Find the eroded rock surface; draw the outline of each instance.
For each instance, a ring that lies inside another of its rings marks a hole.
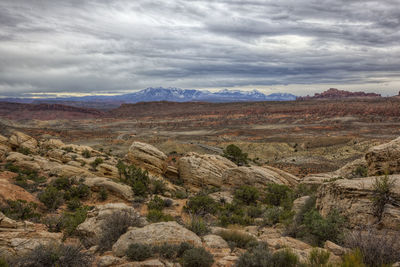
[[[167,166],[166,162],[167,156],[162,152],[156,148],[148,144],[143,143],[139,142],[133,142],[126,157],[126,160],[133,164],[145,169],[149,171],[157,174],[161,174],[165,173]]]
[[[173,244],[179,244],[183,242],[191,243],[196,246],[201,246],[202,244],[201,239],[194,233],[173,221],[174,222],[163,222],[151,224],[146,226],[142,228],[132,228],[126,233],[120,237],[113,247],[113,254],[120,257],[124,256],[127,249],[129,245],[133,243],[137,243],[155,245],[160,245],[164,243]]]

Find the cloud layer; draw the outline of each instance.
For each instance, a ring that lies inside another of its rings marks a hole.
[[[373,91],[385,94],[395,94],[400,88],[400,10],[397,0],[370,1],[366,0],[283,0],[279,1],[259,0],[203,0],[139,0],[91,1],[69,0],[2,0],[0,6],[0,95],[7,96],[37,93],[115,93],[142,89],[153,86],[192,88],[256,88],[268,91],[285,91],[298,94],[312,93],[333,86],[343,89]]]

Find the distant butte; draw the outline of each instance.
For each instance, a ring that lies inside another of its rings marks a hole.
[[[330,89],[324,92],[320,93],[316,93],[312,96],[298,97],[297,100],[301,100],[320,99],[330,99],[347,98],[351,98],[358,97],[356,98],[365,97],[369,97],[367,98],[376,97],[381,97],[381,95],[379,94],[373,93],[357,92],[353,92],[342,90],[341,90],[334,88],[330,88]]]

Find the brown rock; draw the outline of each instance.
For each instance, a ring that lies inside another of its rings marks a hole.
[[[83,183],[88,186],[94,191],[98,191],[102,188],[104,188],[115,195],[124,199],[130,201],[133,199],[134,195],[130,186],[125,184],[119,183],[116,182],[111,179],[103,177],[88,177],[84,179]]]
[[[16,148],[22,147],[20,148],[26,148],[33,152],[37,151],[38,147],[38,143],[36,139],[32,138],[32,137],[21,132],[15,131],[9,139],[9,141],[10,145]]]
[[[400,173],[400,137],[391,141],[391,142],[376,146],[371,148],[366,154],[365,158],[367,162],[368,166],[368,174],[371,176],[386,174],[395,174]]]
[[[6,200],[17,200],[19,199],[24,200],[28,202],[34,202],[38,203],[38,200],[31,194],[21,187],[18,186],[13,184],[13,179],[16,175],[10,172],[3,172],[1,173],[0,174],[0,203],[5,203]]]
[[[167,166],[166,162],[167,156],[162,152],[156,148],[148,144],[143,143],[139,142],[133,142],[126,157],[126,160],[131,163],[145,169],[149,171],[157,174],[161,174],[165,173]]]
[[[180,175],[181,179],[186,183],[184,184],[193,188],[193,190],[197,190],[202,187],[208,185],[220,187],[223,183],[223,173],[228,169],[237,167],[234,163],[225,158],[221,156],[215,155],[202,155],[192,152],[179,159],[178,164],[178,168]]]
[[[128,232],[121,236],[118,240],[113,246],[113,254],[120,257],[124,255],[128,247],[132,243],[138,243],[154,245],[159,245],[164,243],[173,244],[179,244],[183,242],[191,243],[196,246],[201,246],[202,244],[201,239],[195,234],[182,226],[178,224],[174,221],[170,222],[163,222],[151,224],[146,226],[142,228],[131,228]]]
[[[222,186],[227,189],[231,189],[243,185],[249,185],[257,187],[264,187],[271,183],[281,184],[291,186],[296,186],[300,179],[290,174],[275,168],[267,166],[262,167],[254,166],[250,167],[241,167],[231,168],[224,171],[222,177]]]
[[[374,216],[373,193],[373,185],[377,177],[366,177],[368,178],[348,179],[343,179],[328,183],[322,185],[318,191],[317,198],[317,207],[323,216],[326,216],[331,210],[336,209],[343,215],[347,217],[350,227],[362,227],[374,225],[378,222],[378,218]],[[400,203],[400,175],[393,175],[388,177],[395,182],[391,188],[392,196],[391,203],[386,204],[382,215],[382,219],[378,225],[384,229],[397,230],[400,223],[400,208],[396,203]]]

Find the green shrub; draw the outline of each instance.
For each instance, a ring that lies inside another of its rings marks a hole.
[[[400,262],[400,243],[399,236],[389,232],[381,231],[371,228],[372,229],[356,230],[346,235],[345,241],[344,243],[346,247],[356,250],[360,252],[362,257],[362,261],[368,266],[388,266],[396,262]]]
[[[314,248],[310,253],[308,259],[308,263],[309,267],[327,267],[328,261],[329,261],[330,253],[329,251],[325,251],[321,249]]]
[[[28,148],[23,147],[19,147],[16,151],[22,154],[26,155],[30,155],[31,153],[30,149]]]
[[[45,190],[38,195],[39,200],[50,210],[56,210],[59,206],[63,204],[63,196],[62,192],[57,189],[56,187],[52,186],[48,186]]]
[[[121,161],[119,161],[117,165],[118,170],[120,174],[121,180],[122,181],[127,184],[131,186],[133,191],[135,195],[140,196],[145,196],[148,194],[149,190],[150,180],[148,174],[148,172],[141,169],[133,165],[127,166]]]
[[[177,245],[169,244],[165,243],[163,244],[158,246],[154,246],[153,248],[153,252],[158,254],[161,257],[167,259],[174,259],[177,257],[179,249],[179,246]]]
[[[385,176],[379,178],[375,178],[375,181],[373,185],[373,206],[374,214],[380,221],[384,210],[385,205],[391,201],[391,197],[392,193],[391,191],[394,183],[394,180],[389,178],[386,174]]]
[[[77,211],[71,212],[64,212],[62,216],[62,226],[64,234],[64,237],[71,236],[74,234],[76,229],[78,225],[84,222],[86,218],[88,209],[87,207],[82,207],[75,210]]]
[[[259,198],[259,194],[258,190],[255,187],[244,185],[234,191],[234,199],[247,205],[253,204],[254,205],[258,199]]]
[[[82,205],[82,204],[79,199],[75,198],[74,199],[67,201],[67,206],[70,211],[74,211],[81,207]]]
[[[285,185],[273,184],[269,184],[266,189],[265,199],[265,203],[270,205],[277,206],[284,206],[284,204],[289,204],[290,206],[292,199],[293,201],[293,192],[289,187]]]
[[[104,221],[101,226],[102,232],[101,230],[101,235],[98,241],[99,251],[102,252],[109,250],[122,234],[126,233],[129,227],[133,226],[137,227],[141,226],[140,217],[135,214],[136,213],[125,211],[115,211],[107,217]],[[89,241],[90,243],[90,240],[85,240],[86,242]]]
[[[326,218],[322,217],[317,210],[313,209],[305,214],[303,223],[304,227],[304,232],[300,232],[300,236],[304,238],[312,244],[320,246],[326,241],[329,240],[338,243],[340,243],[343,237],[343,229],[345,225],[345,218],[339,214],[337,210],[333,210],[328,214]]]
[[[17,201],[10,200],[6,200],[6,205],[0,207],[0,211],[2,212],[8,217],[15,220],[36,220],[40,218],[40,214],[36,212],[37,206],[38,206],[36,203],[32,202],[28,202],[24,200],[15,200]]]
[[[143,261],[153,256],[153,248],[149,245],[144,244],[140,244],[134,243],[135,244],[130,244],[126,252],[127,257],[131,260],[136,261]]]
[[[71,147],[65,147],[61,149],[69,153],[72,152],[73,152],[73,148]]]
[[[158,210],[149,210],[147,216],[148,221],[155,223],[156,222],[162,222],[173,221],[174,219],[171,215],[165,214],[162,211]]]
[[[103,187],[101,187],[99,192],[99,196],[100,200],[104,201],[107,200],[108,196],[108,191]]]
[[[73,183],[73,181],[68,178],[64,177],[60,177],[60,178],[55,179],[52,184],[53,186],[59,190],[64,190],[66,191],[70,189]]]
[[[251,248],[248,249],[245,253],[241,254],[236,264],[237,267],[267,267],[272,266],[272,256],[269,250],[267,245],[262,243],[260,243],[255,246]]]
[[[213,214],[215,214],[217,210],[218,206],[214,199],[206,195],[198,195],[189,199],[185,207],[185,210],[195,215],[204,215],[208,213]]]
[[[249,206],[247,209],[247,215],[251,218],[258,218],[262,216],[263,212],[263,211],[262,207],[258,206]]]
[[[257,241],[256,240],[253,236],[239,231],[233,230],[223,230],[218,233],[219,237],[220,236],[227,242],[232,244],[236,247],[243,248],[247,248],[247,245],[251,242]]]
[[[255,246],[250,248],[244,253],[240,256],[236,264],[237,267],[291,267],[304,266],[299,264],[299,260],[297,256],[287,249],[279,251],[273,254],[269,250],[267,244],[261,243],[255,243]]]
[[[263,225],[273,226],[279,222],[280,222],[280,219],[283,212],[283,209],[280,207],[272,206],[265,211],[263,217]]]
[[[298,266],[299,261],[298,256],[293,253],[289,250],[288,249],[284,249],[273,254],[272,257],[272,265],[270,266],[277,267],[294,267]]]
[[[153,194],[159,194],[163,195],[166,190],[166,186],[164,182],[161,180],[153,180],[152,184],[152,188],[151,189]]]
[[[213,255],[204,249],[204,248],[201,247],[197,248],[193,248],[185,251],[182,256],[182,263],[183,267],[210,267],[214,262]]]
[[[148,209],[151,210],[157,210],[161,211],[165,206],[165,204],[164,200],[157,196],[156,196],[149,202],[148,207]]]
[[[225,149],[223,153],[223,156],[227,158],[239,166],[247,165],[248,163],[248,155],[247,153],[243,153],[241,149],[237,146],[233,144],[229,144]]]
[[[86,150],[82,151],[82,156],[85,158],[90,158],[91,156],[91,154],[89,150],[85,149]]]
[[[359,178],[360,177],[367,177],[368,175],[368,170],[366,166],[357,166],[357,167],[353,172],[353,174],[354,176]]]
[[[185,199],[189,196],[188,195],[185,191],[182,190],[178,190],[174,192],[174,196],[178,199]]]
[[[86,199],[90,197],[91,192],[90,187],[82,183],[79,183],[79,184],[70,188],[69,191],[70,197],[73,198]]]
[[[367,267],[364,263],[362,253],[359,251],[361,250],[355,250],[351,252],[346,254],[343,256],[343,260],[340,266],[343,267]]]
[[[18,173],[22,172],[21,171],[21,169],[17,166],[14,165],[10,162],[8,162],[7,164],[6,162],[5,169],[11,172]]]
[[[90,166],[93,168],[91,169],[95,171],[97,170],[97,166],[103,163],[104,162],[102,158],[97,157],[94,161],[90,163]]]
[[[9,267],[8,263],[4,258],[0,258],[0,267]]]
[[[70,267],[83,267],[92,266],[93,256],[87,252],[83,252],[80,246],[69,245],[59,244],[61,245],[53,244],[45,245],[40,245],[35,248],[31,251],[18,258],[13,262],[12,266],[31,266],[33,267],[40,266],[59,267],[57,266]]]
[[[249,225],[253,223],[253,219],[251,217],[246,214],[246,210],[244,206],[239,203],[234,201],[234,202],[226,204],[222,207],[219,210],[219,224],[224,227],[225,227],[230,224],[232,224]]]
[[[42,219],[42,223],[47,226],[49,232],[61,232],[63,227],[62,222],[62,216],[58,215],[49,215]]]
[[[190,222],[187,228],[196,234],[200,236],[202,236],[208,233],[209,233],[210,229],[207,226],[207,225],[201,217],[192,217]]]

